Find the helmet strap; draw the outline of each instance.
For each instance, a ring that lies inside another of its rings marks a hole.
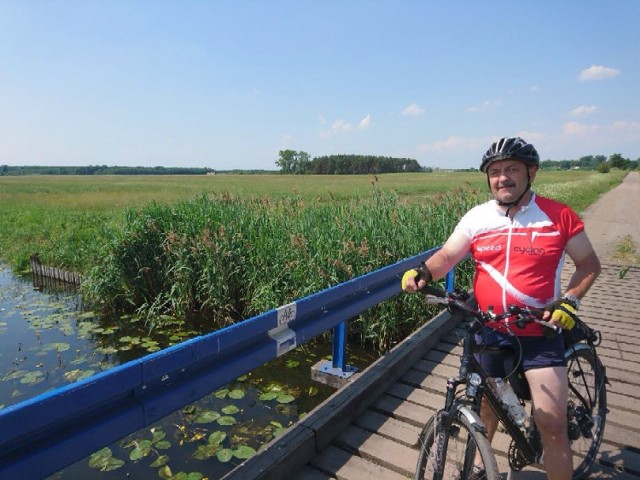
[[[506,214],[505,212],[505,217],[509,216],[510,211],[515,205],[516,207],[526,194],[531,188],[531,180],[530,173],[527,167],[527,174],[528,180],[527,185],[525,189],[521,195],[515,200],[511,202],[504,202],[496,198],[498,205],[502,206],[507,207]],[[487,181],[490,186],[489,179],[487,175]]]

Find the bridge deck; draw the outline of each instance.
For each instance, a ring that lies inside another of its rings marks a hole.
[[[271,478],[301,480],[339,479],[343,480],[380,479],[400,479],[412,476],[418,453],[412,446],[421,427],[435,410],[442,406],[446,378],[457,373],[460,350],[458,343],[461,336],[456,320],[443,313],[359,375],[257,456],[237,468],[225,478],[230,479]],[[625,273],[619,265],[604,265],[602,275],[581,306],[581,317],[603,333],[603,341],[598,350],[606,366],[609,380],[608,399],[609,413],[598,461],[590,478],[640,479],[640,323],[637,319],[640,308],[640,267],[631,267]],[[497,433],[494,445],[502,473],[508,469],[505,451],[509,441],[505,434]],[[518,478],[546,478],[541,471],[531,470],[519,474]]]

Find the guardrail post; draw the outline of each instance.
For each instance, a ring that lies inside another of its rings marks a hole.
[[[454,286],[455,284],[454,282],[455,278],[454,269],[450,270],[445,277],[445,287],[446,291],[450,292],[454,290]]]
[[[333,328],[332,358],[332,367],[345,372],[347,354],[346,349],[347,344],[346,340],[347,324],[346,322],[342,322]]]
[[[358,369],[347,364],[347,322],[341,322],[332,329],[333,336],[332,345],[332,360],[322,360],[312,367],[311,372],[312,378],[317,381],[331,386],[337,388],[343,386],[347,379],[353,375]]]

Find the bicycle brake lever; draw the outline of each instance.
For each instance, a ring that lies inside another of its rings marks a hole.
[[[425,295],[425,301],[430,304],[437,304],[448,305],[449,303],[448,299],[434,295],[430,294],[426,294],[428,295]]]

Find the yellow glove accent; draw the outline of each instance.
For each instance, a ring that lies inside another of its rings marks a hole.
[[[552,314],[552,320],[557,320],[558,324],[565,330],[571,330],[575,325],[575,320],[576,310],[570,303],[566,302],[561,302],[554,310]]]
[[[414,269],[413,269],[406,271],[403,275],[401,283],[403,292],[407,290],[406,289],[407,283],[409,279],[415,279],[418,275],[418,271]]]

